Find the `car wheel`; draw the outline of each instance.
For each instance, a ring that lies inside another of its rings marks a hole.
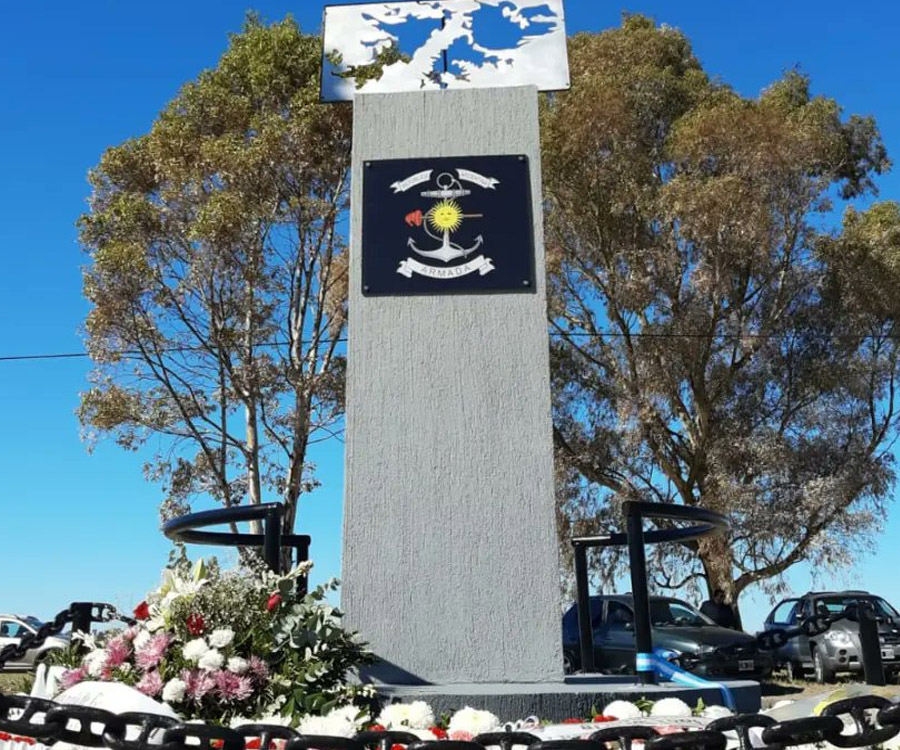
[[[814,668],[816,682],[820,684],[829,684],[835,682],[835,674],[834,670],[827,666],[825,662],[824,657],[818,648],[814,648],[812,653]]]

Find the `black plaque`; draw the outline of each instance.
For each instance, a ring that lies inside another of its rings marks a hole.
[[[424,294],[534,292],[535,280],[533,217],[529,160],[523,155],[488,156],[366,161],[363,172],[362,291],[366,296]]]

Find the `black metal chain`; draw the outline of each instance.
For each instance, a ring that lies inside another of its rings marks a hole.
[[[700,654],[681,654],[678,658],[678,665],[689,670],[702,664],[719,660],[730,660],[747,656],[759,651],[774,651],[784,646],[791,640],[801,636],[816,637],[825,633],[836,623],[847,618],[845,613],[832,616],[820,614],[806,619],[796,628],[767,630],[759,634],[751,641],[738,641],[718,647],[708,652]]]
[[[16,643],[9,644],[0,649],[0,670],[2,670],[7,662],[21,659],[30,650],[42,646],[48,638],[59,634],[72,619],[72,609],[70,607],[58,613],[51,621],[42,624],[37,631],[27,633]]]
[[[659,735],[654,727],[625,725],[598,729],[585,740],[540,740],[537,736],[522,732],[502,732],[482,734],[467,742],[449,740],[425,741],[407,731],[365,731],[351,738],[301,734],[291,728],[263,723],[245,725],[237,729],[181,721],[157,715],[133,712],[116,714],[98,708],[61,704],[35,697],[0,693],[0,733],[51,745],[59,741],[86,747],[113,750],[218,750],[245,750],[250,740],[258,741],[260,750],[271,750],[275,741],[283,742],[286,750],[389,750],[398,745],[413,750],[486,750],[491,747],[509,750],[515,745],[527,746],[530,750],[604,750],[613,742],[622,750],[630,750],[634,741],[643,741],[648,750],[725,750],[728,733],[736,733],[741,750],[751,750],[750,728],[762,729],[763,750],[776,750],[810,743],[827,742],[839,748],[854,748],[882,744],[900,734],[900,706],[878,696],[863,696],[831,703],[821,715],[777,722],[770,717],[758,714],[731,716],[713,721],[703,730]],[[134,621],[122,616],[109,604],[74,604],[17,643],[0,649],[0,667],[60,633],[78,615],[83,621],[89,611],[91,621],[109,621],[117,619],[133,625]],[[826,632],[840,617],[819,616],[805,621],[797,629],[768,631],[757,638],[760,648],[777,648],[799,634],[812,637]],[[741,644],[716,649],[724,654]]]
[[[730,732],[736,733],[741,750],[751,750],[749,728],[762,728],[761,737],[766,750],[773,750],[826,741],[839,748],[857,748],[882,744],[900,734],[900,706],[877,696],[863,696],[829,704],[821,715],[778,722],[765,715],[749,714],[727,717],[710,722],[705,729],[661,735],[652,726],[628,726],[606,727],[592,733],[588,739],[539,741],[535,735],[518,732],[481,734],[472,741],[421,741],[415,734],[400,731],[359,733],[353,738],[301,734],[289,727],[262,723],[245,725],[236,729],[205,724],[187,723],[157,715],[133,712],[117,714],[93,707],[57,704],[45,699],[0,693],[0,733],[51,745],[59,741],[87,747],[124,750],[245,750],[252,739],[261,750],[272,750],[275,740],[287,750],[363,750],[382,747],[387,739],[391,748],[399,745],[412,750],[486,750],[491,747],[527,746],[531,750],[604,750],[614,743],[622,750],[628,750],[634,741],[644,741],[648,750],[724,750]]]
[[[18,643],[9,644],[0,649],[0,672],[8,662],[20,660],[28,651],[38,648],[44,644],[48,638],[59,635],[69,623],[76,623],[80,618],[92,622],[103,622],[120,621],[128,625],[134,625],[136,621],[118,612],[114,606],[106,603],[72,603],[69,607],[61,611],[51,620],[43,624],[34,632],[28,632],[20,638]]]

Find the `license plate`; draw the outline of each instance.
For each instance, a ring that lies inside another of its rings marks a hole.
[[[895,659],[895,651],[894,647],[882,647],[881,651],[882,655],[882,659]]]
[[[755,666],[754,662],[751,658],[751,660],[739,660],[738,665],[739,671],[753,671]]]

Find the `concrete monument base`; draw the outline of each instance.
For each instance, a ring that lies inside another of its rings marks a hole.
[[[420,700],[427,702],[437,715],[458,710],[466,706],[491,711],[503,721],[523,719],[531,715],[552,721],[590,717],[593,709],[599,711],[614,700],[635,701],[644,698],[652,701],[677,697],[693,707],[700,698],[707,705],[724,705],[720,691],[714,688],[690,688],[670,683],[643,685],[636,682],[633,676],[605,676],[578,676],[559,683],[506,683],[438,685],[378,685],[378,693],[387,703]],[[761,707],[761,691],[758,682],[736,680],[723,683],[731,690],[739,713],[757,713]]]

